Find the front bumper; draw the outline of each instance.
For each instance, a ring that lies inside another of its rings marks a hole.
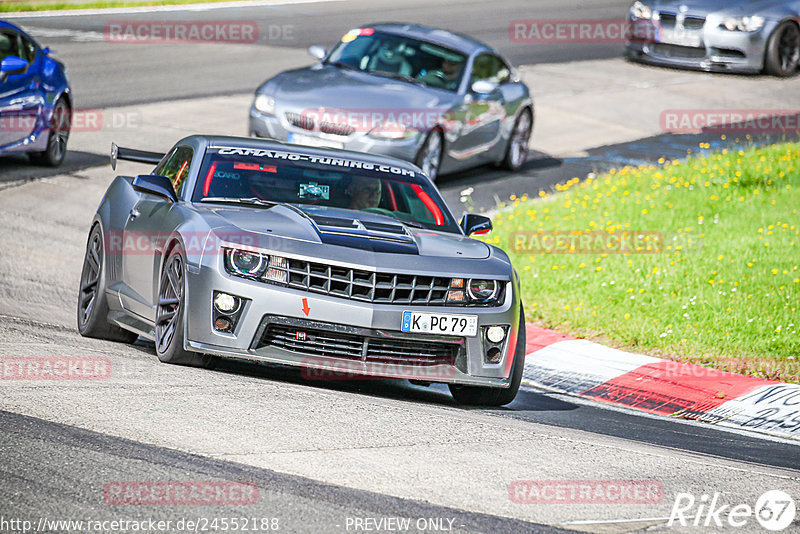
[[[751,32],[728,31],[720,28],[721,19],[710,14],[701,30],[687,31],[685,40],[664,37],[664,29],[657,23],[650,23],[653,27],[644,33],[651,37],[626,42],[626,57],[652,64],[717,72],[730,72],[757,73],[763,71],[766,43],[774,25],[768,22],[759,31]]]
[[[285,142],[289,141],[290,135],[311,137],[322,146],[330,147],[397,158],[414,163],[424,139],[424,135],[419,133],[406,139],[398,140],[384,140],[371,137],[365,132],[357,131],[350,135],[336,135],[307,130],[293,126],[278,113],[279,116],[265,114],[251,107],[249,117],[249,135],[264,138]]]
[[[187,294],[186,349],[227,358],[296,366],[317,372],[304,371],[305,376],[322,379],[353,375],[413,379],[423,381],[508,388],[518,334],[520,304],[515,280],[508,281],[501,305],[489,307],[419,306],[362,302],[229,276],[213,262],[187,270]],[[478,315],[478,336],[464,337],[404,333],[400,330],[404,311]],[[220,291],[243,298],[241,314],[232,334],[214,330],[213,291]],[[323,332],[331,343],[346,345],[359,337],[365,341],[362,355],[332,356],[315,348],[314,332]],[[485,326],[505,326],[507,334],[501,346],[501,357],[499,363],[487,363],[485,355],[490,346],[485,337]],[[310,334],[308,340],[278,344],[264,340],[270,327]],[[414,356],[404,357],[415,345],[430,349],[441,348],[452,358],[437,357],[427,360],[424,351]],[[379,356],[369,351],[375,340],[385,347]],[[387,359],[386,354],[396,350],[401,354]]]

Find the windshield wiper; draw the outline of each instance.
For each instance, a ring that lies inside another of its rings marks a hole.
[[[417,85],[425,86],[425,83],[411,76],[398,73],[389,72],[387,71],[374,70],[372,71],[367,71],[371,74],[374,74],[379,76],[386,77],[403,81]]]
[[[356,67],[352,66],[340,61],[328,61],[326,64],[348,70],[358,70]]]
[[[255,197],[244,198],[232,197],[206,197],[200,200],[201,203],[209,203],[213,202],[218,203],[227,203],[252,206],[267,207],[272,207],[284,203],[259,199]]]

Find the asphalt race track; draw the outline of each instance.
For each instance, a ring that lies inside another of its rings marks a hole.
[[[183,532],[187,522],[251,517],[279,532],[399,532],[406,517],[411,532],[552,532],[558,529],[597,532],[705,532],[714,526],[666,527],[677,494],[719,496],[724,504],[754,504],[766,490],[800,493],[800,449],[797,443],[695,423],[653,417],[527,388],[505,409],[465,409],[457,407],[444,386],[425,387],[402,381],[313,381],[295,369],[226,362],[213,371],[160,364],[150,343],[118,344],[79,337],[75,325],[75,301],[89,221],[113,175],[106,156],[111,141],[148,150],[163,149],[193,131],[243,134],[250,95],[263,79],[282,70],[311,63],[304,50],[309,44],[334,42],[351,26],[369,21],[404,20],[439,25],[473,35],[498,47],[518,66],[536,94],[537,120],[531,160],[516,176],[488,167],[441,179],[441,188],[453,210],[488,209],[513,194],[535,194],[569,178],[610,167],[680,157],[703,141],[717,147],[740,142],[705,133],[673,134],[658,129],[659,111],[671,107],[778,107],[800,109],[800,81],[694,73],[632,65],[619,59],[620,45],[526,45],[509,40],[508,23],[516,19],[619,18],[629,2],[479,1],[398,2],[355,0],[222,9],[13,19],[49,46],[67,63],[78,109],[99,111],[109,125],[73,133],[67,162],[59,170],[42,170],[15,156],[0,161],[0,358],[76,356],[102,358],[110,372],[104,380],[34,381],[0,380],[0,532],[22,532],[4,521],[25,520],[47,532],[91,532],[88,524],[58,529],[49,520],[170,521],[171,527],[151,532]],[[191,20],[256,20],[263,38],[257,44],[122,45],[103,41],[105,23],[117,20]],[[648,481],[663,489],[657,502],[619,502],[612,504],[519,503],[508,492],[514,481]],[[226,481],[257,488],[255,503],[121,505],[108,498],[108,488],[121,482],[148,483],[154,481],[205,484]],[[124,162],[117,172],[135,175],[148,167]],[[752,517],[740,532],[762,531]]]

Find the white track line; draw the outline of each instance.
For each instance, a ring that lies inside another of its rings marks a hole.
[[[125,7],[121,8],[60,10],[19,12],[0,13],[0,19],[19,19],[76,16],[116,15],[127,14],[186,11],[191,12],[197,12],[221,9],[235,8],[264,7],[318,3],[339,2],[345,0],[261,0],[253,1],[241,0],[238,1],[156,6]]]

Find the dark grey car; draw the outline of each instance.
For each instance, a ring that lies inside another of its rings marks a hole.
[[[113,179],[94,217],[89,234],[77,306],[78,327],[81,335],[130,342],[140,335],[153,341],[160,361],[210,367],[218,357],[297,366],[308,379],[380,377],[447,383],[459,404],[505,405],[513,400],[519,388],[525,359],[525,325],[517,273],[504,251],[468,236],[491,231],[491,220],[478,215],[465,215],[459,224],[430,180],[408,162],[361,153],[297,146],[255,139],[194,135],[181,140],[166,155],[112,147],[112,166],[119,159],[156,164],[152,174]]]
[[[627,56],[652,63],[714,71],[757,72],[765,71],[776,76],[790,76],[797,72],[800,61],[800,0],[636,0],[629,8],[629,19],[633,27],[631,33],[633,37],[627,44]]]
[[[268,80],[258,88],[250,113],[249,135],[306,145],[338,148],[389,156],[416,163],[434,181],[438,175],[489,163],[503,164],[512,171],[518,169],[526,160],[534,115],[533,101],[529,90],[510,65],[498,52],[476,40],[444,30],[405,24],[379,24],[350,30],[330,52],[317,45],[308,50],[319,62],[309,67],[284,72]]]

